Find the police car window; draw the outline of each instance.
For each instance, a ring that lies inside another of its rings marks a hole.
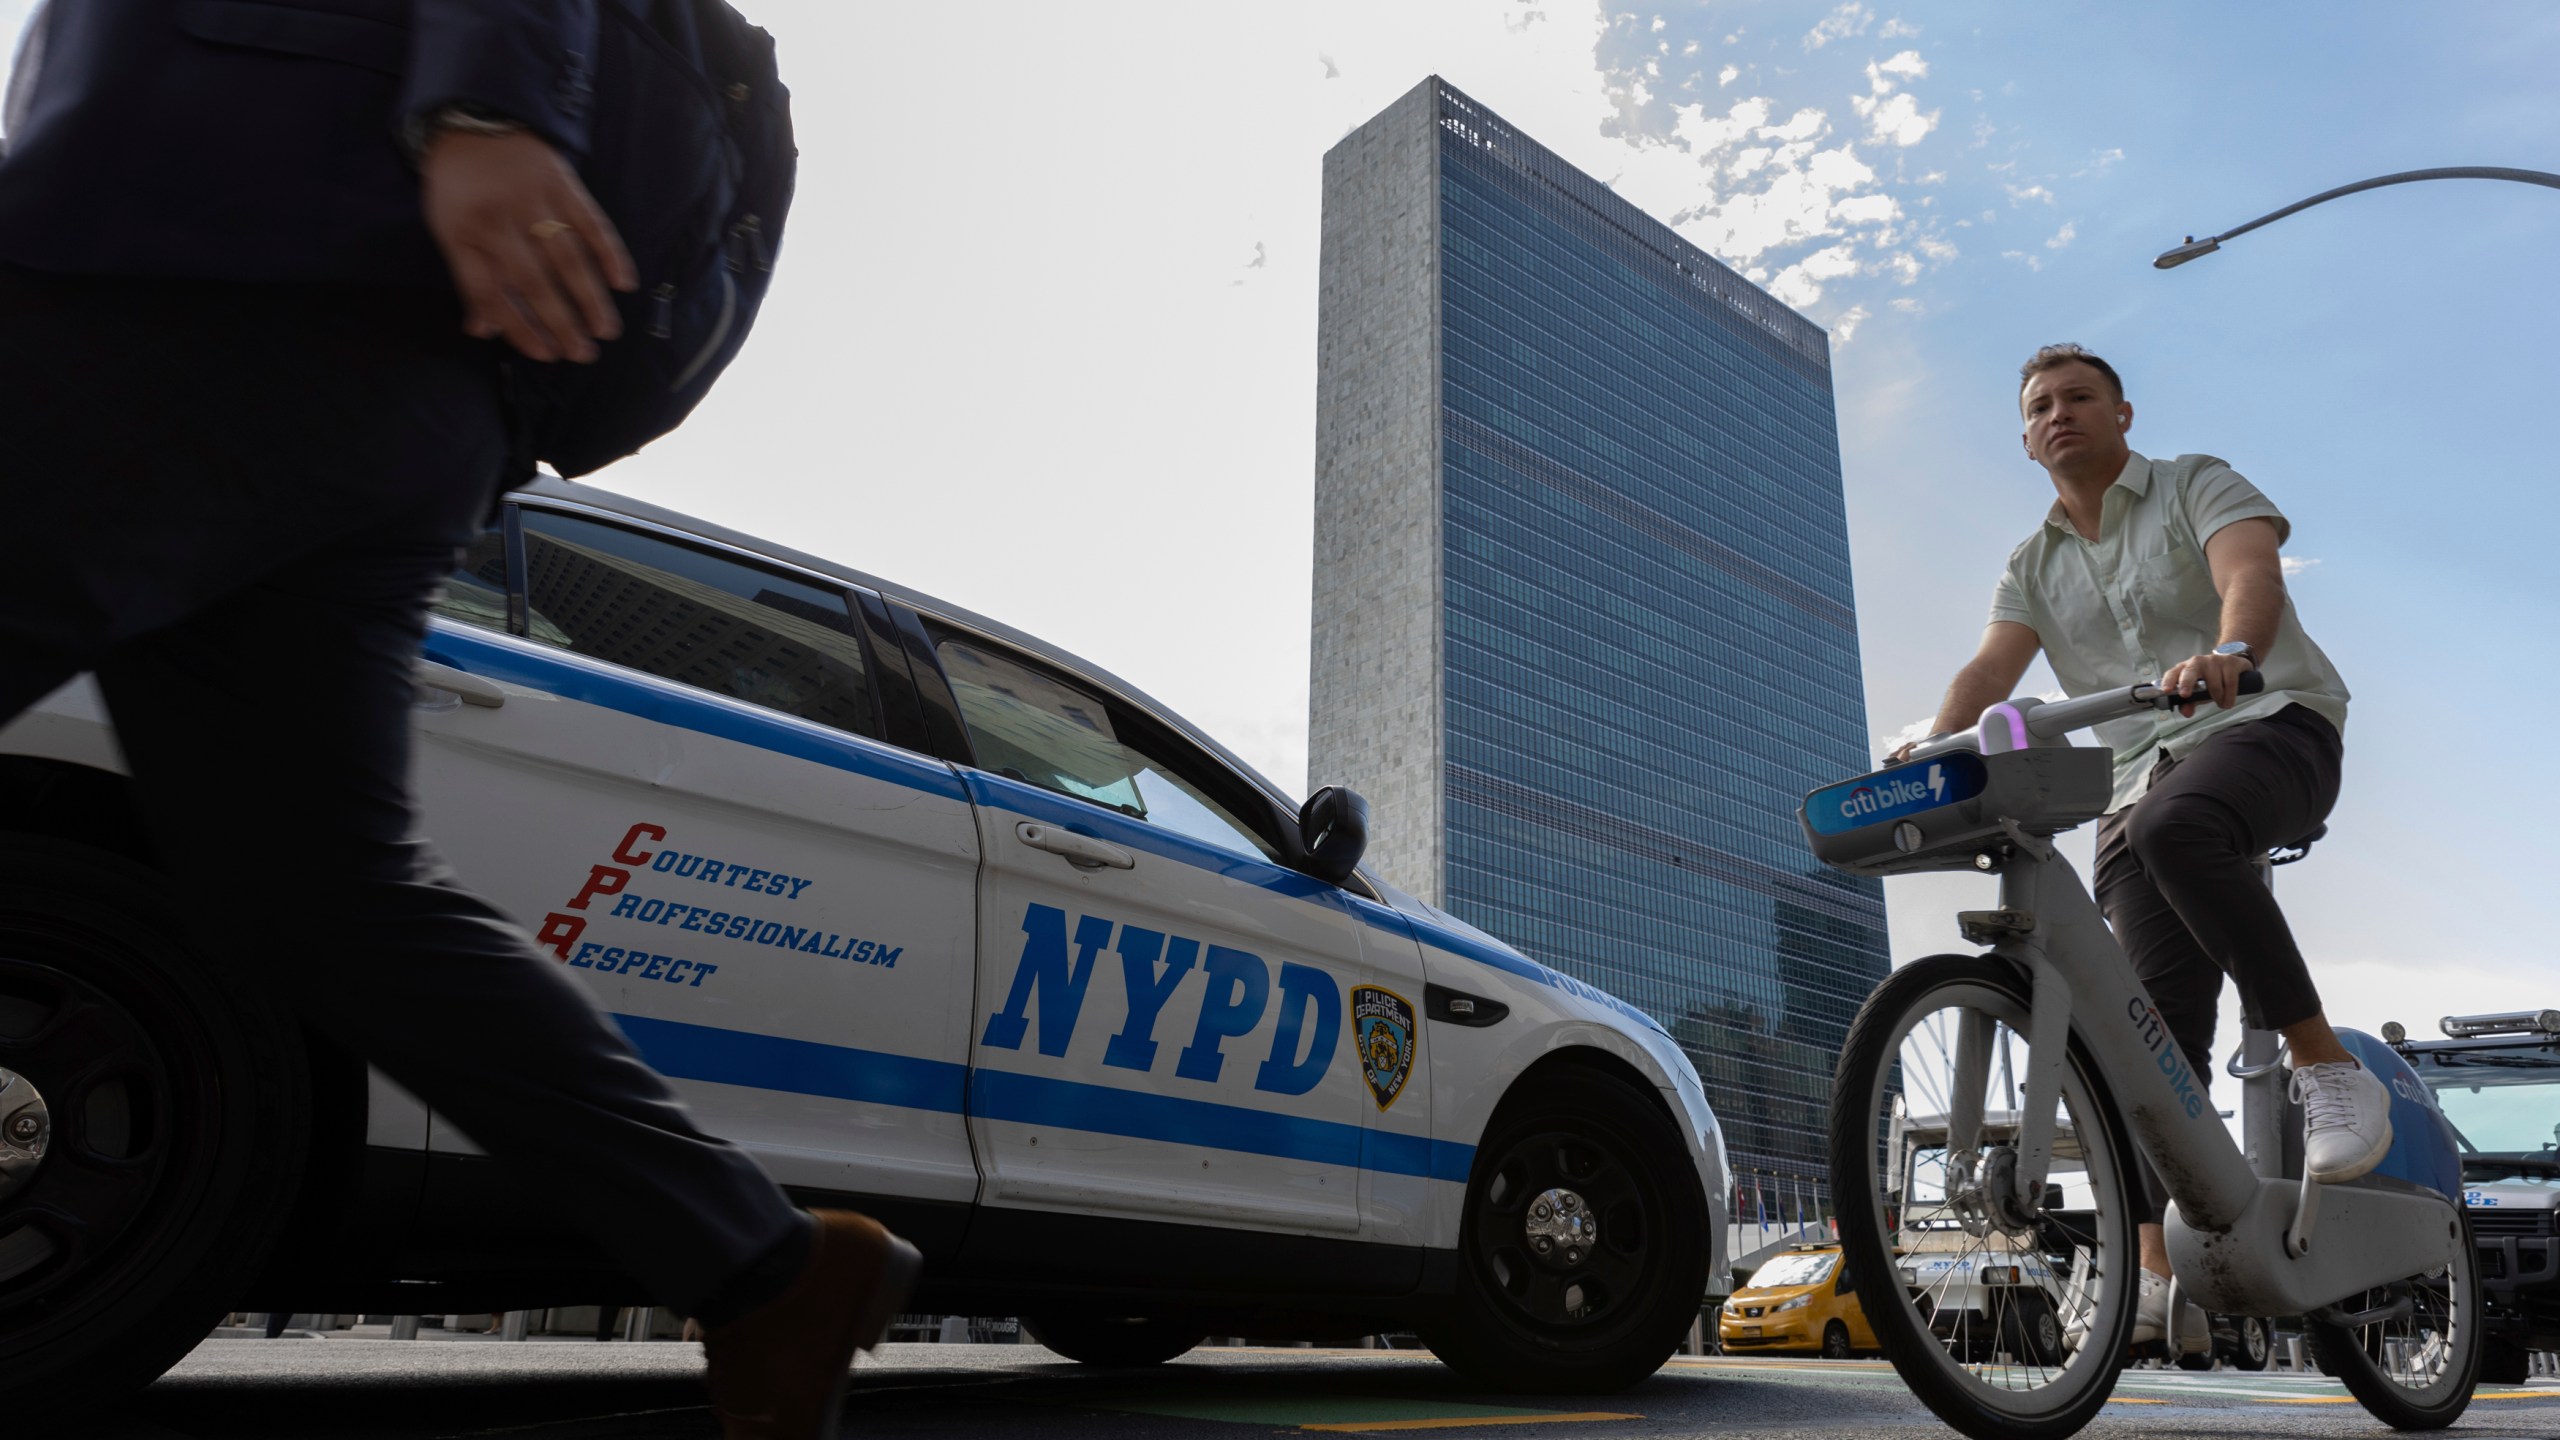
[[[993,647],[946,635],[936,647],[982,769],[1100,805],[1216,847],[1277,861],[1277,849],[1211,792],[1216,777],[1201,773],[1207,763],[1082,687]]]
[[[620,527],[526,507],[522,512],[530,638],[853,733],[877,734],[876,712],[856,622],[842,593],[737,560]]]
[[[502,531],[493,527],[481,533],[469,544],[432,609],[434,614],[464,623],[503,632],[508,627],[505,546]]]

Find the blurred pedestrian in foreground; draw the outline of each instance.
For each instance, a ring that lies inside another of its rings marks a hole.
[[[612,293],[637,283],[621,241],[572,168],[586,141],[596,0],[300,0],[294,5],[77,0],[37,18],[11,82],[0,214],[0,724],[84,671],[96,674],[155,842],[203,944],[426,1102],[590,1230],[616,1263],[706,1330],[715,1400],[731,1436],[832,1435],[834,1399],[855,1351],[880,1336],[913,1282],[917,1253],[862,1216],[798,1211],[741,1150],[698,1131],[665,1085],[515,924],[462,887],[415,831],[409,787],[411,669],[430,600],[513,468],[498,369],[506,350],[536,362],[590,362],[620,334]]]

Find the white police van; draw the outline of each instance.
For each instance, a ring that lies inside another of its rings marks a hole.
[[[515,495],[463,560],[426,641],[415,712],[424,825],[465,880],[525,922],[714,1130],[742,1145],[800,1199],[870,1210],[926,1250],[920,1311],[1023,1316],[1050,1347],[1082,1361],[1151,1364],[1216,1333],[1327,1338],[1409,1326],[1469,1376],[1508,1387],[1604,1390],[1649,1375],[1689,1329],[1722,1252],[1728,1176],[1721,1137],[1693,1069],[1656,1023],[1356,869],[1366,807],[1338,789],[1300,809],[1238,759],[1127,684],[1017,631],[849,569],[591,487],[547,480]],[[301,1152],[268,1162],[299,1185],[243,1202],[297,1207],[286,1247],[232,1303],[249,1308],[425,1313],[644,1300],[541,1195],[529,1195],[418,1102],[315,1039],[284,1125]],[[220,1087],[170,1034],[145,1073],[83,1087],[89,1060],[45,1011],[68,992],[30,978],[13,936],[79,934],[83,919],[19,892],[0,911],[0,1070],[51,1101],[53,1157],[0,1148],[0,1391],[27,1384],[53,1330],[125,1303],[143,1265],[175,1265],[190,1166],[149,1162],[186,1127],[133,1120],[145,1091],[177,1104]],[[0,847],[148,860],[97,704],[83,683],[0,733]],[[119,996],[116,966],[47,950],[96,1006],[98,1043],[122,1045],[184,1021]]]

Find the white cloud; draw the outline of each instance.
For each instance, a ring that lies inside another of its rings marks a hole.
[[[1851,342],[1858,327],[1871,313],[1861,304],[1852,308],[1834,319],[1830,327],[1830,335],[1835,345],[1845,346]]]
[[[1739,67],[1729,63],[1721,69],[1718,75],[1718,83],[1720,87],[1729,86],[1740,74]]]
[[[2044,242],[2047,249],[2066,249],[2076,236],[2076,221],[2066,221],[2055,234]]]
[[[2041,183],[2024,185],[2004,184],[2013,206],[2033,200],[2040,200],[2048,205],[2054,202],[2054,193]]]
[[[1897,17],[1889,20],[1877,33],[1880,39],[1890,39],[1914,37],[1920,33],[1919,27]]]
[[[2289,579],[2300,575],[2309,569],[2322,563],[2319,559],[2290,556],[2281,556],[2280,565],[2282,575]]]
[[[2072,172],[2074,178],[2103,174],[2124,158],[2124,151],[2120,148],[2111,148],[2103,151],[2094,152],[2088,162]]]
[[[1876,753],[1879,757],[1891,754],[1902,746],[1926,739],[1935,733],[1935,715],[1912,722],[1897,730],[1875,736]]]
[[[1853,98],[1853,107],[1866,119],[1871,140],[1901,147],[1915,145],[1937,127],[1941,111],[1921,112],[1916,98],[1907,91],[1879,99],[1871,96]]]
[[[1916,299],[1908,297],[1896,297],[1889,302],[1890,307],[1898,312],[1906,314],[1919,314],[1923,308],[1921,302]]]
[[[1898,76],[1907,79],[1925,78],[1928,72],[1927,62],[1915,50],[1907,50],[1898,53],[1886,60],[1873,63],[1870,68],[1871,78],[1879,73]]]
[[[1852,0],[1840,6],[1808,32],[1803,43],[1806,50],[1817,50],[1834,40],[1866,33],[1873,20],[1873,12],[1864,4]]]
[[[2041,258],[2024,251],[2014,250],[2002,251],[2002,258],[2023,262],[2031,272],[2041,271],[2042,262]]]

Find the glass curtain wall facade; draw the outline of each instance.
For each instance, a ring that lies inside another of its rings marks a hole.
[[[1816,328],[1444,83],[1429,94],[1435,223],[1437,599],[1438,874],[1390,877],[1555,968],[1611,991],[1660,1019],[1694,1060],[1725,1129],[1746,1222],[1770,1194],[1822,1190],[1828,1086],[1850,1017],[1888,968],[1881,887],[1815,866],[1794,819],[1802,793],[1870,763],[1826,337]],[[1360,783],[1363,766],[1317,745],[1324,778]]]

